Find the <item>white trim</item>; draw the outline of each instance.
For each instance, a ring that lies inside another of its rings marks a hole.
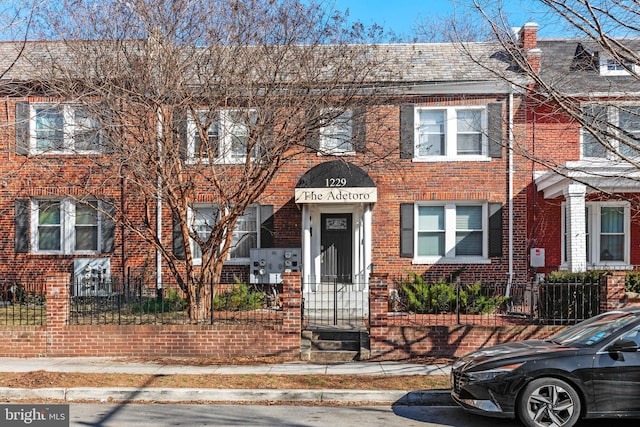
[[[314,286],[320,281],[321,263],[321,215],[332,213],[352,213],[352,267],[351,272],[354,284],[364,284],[368,289],[368,276],[371,272],[372,234],[371,220],[372,212],[369,204],[302,204],[302,253],[303,289],[307,292],[315,292]]]
[[[588,211],[588,215],[589,223],[586,231],[589,239],[589,252],[585,261],[588,270],[607,269],[624,269],[631,268],[630,259],[631,242],[630,237],[631,218],[630,203],[613,201],[592,202],[586,201],[585,204]],[[600,252],[601,220],[600,207],[622,207],[624,210],[624,250],[623,261],[604,261],[600,260]],[[567,268],[565,237],[567,228],[566,219],[566,202],[563,201],[561,207],[561,268]]]
[[[100,202],[96,200],[97,206],[96,212],[97,218],[96,228],[97,227],[96,250],[75,250],[75,233],[76,205],[81,202],[76,202],[70,199],[40,198],[31,199],[30,218],[30,235],[32,254],[51,254],[62,255],[74,254],[91,255],[101,253],[102,243],[102,215]],[[59,203],[60,209],[60,250],[39,250],[39,243],[39,207],[41,202],[48,202]]]
[[[491,262],[488,256],[489,222],[488,213],[488,203],[484,201],[419,201],[414,204],[414,222],[413,226],[414,238],[413,256],[412,264],[488,264]],[[455,251],[456,229],[456,208],[459,206],[480,206],[482,209],[482,256],[456,256]],[[435,206],[444,208],[445,255],[441,256],[418,256],[419,210],[420,206]]]
[[[260,216],[261,214],[260,205],[251,205],[246,209],[255,209],[256,229],[255,233],[256,237],[256,248],[260,248],[260,237],[262,220]],[[249,265],[250,261],[250,256],[233,258],[230,257],[231,253],[229,252],[224,262],[225,265]],[[198,266],[202,265],[202,257],[194,257],[195,245],[195,241],[191,238],[189,238],[189,250],[191,251],[193,264],[194,266]],[[194,217],[194,211],[193,207],[189,207],[187,216],[188,220],[188,227],[190,232],[194,232],[194,228],[196,225],[196,221]],[[216,223],[219,221],[220,215],[219,211],[216,206],[210,203],[196,203],[195,206],[197,211],[198,207],[216,211],[217,213]],[[231,232],[231,238],[233,238],[234,229]],[[185,246],[185,251],[187,248],[185,244]],[[236,221],[236,227],[238,224]]]
[[[420,162],[486,161],[490,160],[488,153],[488,141],[487,134],[488,122],[487,105],[456,105],[454,106],[415,106],[414,111],[414,149],[413,162]],[[425,111],[444,111],[444,153],[436,155],[420,155],[420,130],[421,126],[420,113]],[[480,132],[481,139],[480,154],[458,154],[457,137],[458,133],[457,128],[457,111],[469,111],[471,110],[479,111],[481,115]]]
[[[187,114],[186,144],[187,162],[193,164],[198,163],[209,164],[212,160],[214,164],[241,164],[245,162],[247,153],[246,152],[241,156],[237,156],[233,155],[231,148],[232,143],[230,130],[235,126],[239,128],[245,128],[249,134],[250,132],[249,126],[234,124],[229,118],[233,112],[240,112],[250,116],[257,113],[257,109],[239,109],[223,109],[217,110],[219,149],[222,154],[212,159],[205,157],[201,159],[196,156],[195,149],[195,140],[198,136],[196,122],[191,113]],[[256,145],[250,159],[255,159],[258,148]],[[198,109],[196,113],[208,113],[207,109]]]
[[[90,154],[102,154],[104,151],[104,136],[98,127],[96,130],[99,134],[99,143],[102,149],[98,150],[80,150],[76,148],[75,139],[76,131],[80,128],[79,124],[75,121],[75,110],[85,108],[80,104],[63,103],[41,102],[29,103],[28,140],[28,151],[32,154],[53,154],[57,155]],[[37,113],[37,109],[42,109],[61,110],[62,116],[62,130],[63,136],[62,145],[62,149],[41,149],[37,147],[36,127]]]

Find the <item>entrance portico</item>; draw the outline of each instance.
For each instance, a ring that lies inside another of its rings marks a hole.
[[[316,285],[325,281],[336,281],[347,284],[355,284],[362,288],[366,288],[371,270],[371,220],[373,204],[377,201],[377,188],[367,173],[357,166],[340,160],[323,163],[314,167],[302,176],[295,189],[295,203],[302,205],[302,241],[303,285],[305,289],[313,291]]]

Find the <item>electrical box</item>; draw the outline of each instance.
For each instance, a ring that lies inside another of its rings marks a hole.
[[[530,266],[533,267],[545,267],[545,249],[543,248],[531,248],[530,253]]]
[[[73,296],[82,297],[99,297],[110,296],[112,293],[111,279],[110,258],[76,258],[74,261],[74,275]]]
[[[301,250],[298,248],[258,248],[250,250],[250,283],[262,284],[263,283],[278,284],[282,282],[282,273],[287,272],[297,272],[301,271]]]

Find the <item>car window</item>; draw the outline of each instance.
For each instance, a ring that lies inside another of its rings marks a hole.
[[[637,313],[612,312],[587,320],[569,328],[558,334],[548,339],[562,345],[580,347],[586,347],[594,345],[605,339],[609,336],[638,318]]]
[[[640,345],[640,326],[635,328],[631,331],[623,336],[622,339],[630,340],[635,342],[639,347]]]

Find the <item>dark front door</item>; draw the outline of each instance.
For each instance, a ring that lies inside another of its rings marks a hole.
[[[330,280],[335,280],[346,283],[351,283],[352,279],[352,213],[342,213],[340,214],[321,214],[321,273],[323,281]]]

